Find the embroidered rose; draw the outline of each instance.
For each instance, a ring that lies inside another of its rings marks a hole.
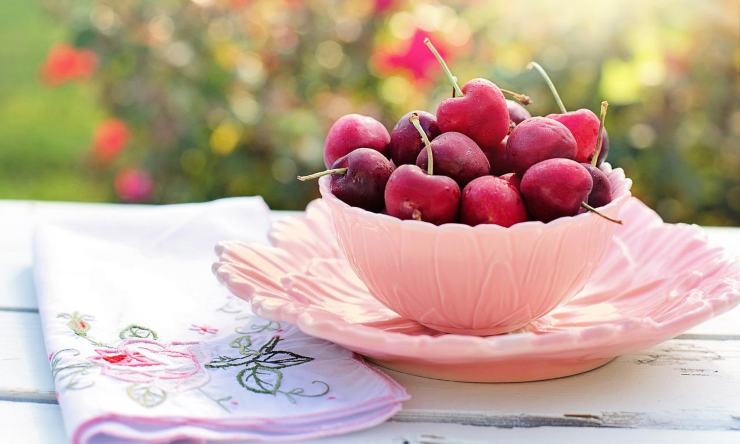
[[[121,341],[115,348],[99,348],[95,350],[96,354],[88,359],[102,368],[102,374],[120,380],[137,384],[154,384],[176,390],[187,390],[200,387],[208,382],[208,376],[204,369],[193,352],[188,347],[189,343],[164,343],[149,339],[128,339]]]

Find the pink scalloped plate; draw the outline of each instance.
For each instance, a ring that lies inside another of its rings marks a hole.
[[[603,365],[620,355],[653,346],[735,306],[740,302],[740,262],[722,249],[710,246],[700,227],[683,224],[665,224],[651,209],[632,197],[619,214],[625,223],[617,232],[608,251],[584,288],[566,303],[521,329],[507,334],[483,337],[441,333],[399,316],[376,300],[352,270],[338,247],[326,204],[320,200],[310,203],[305,214],[276,222],[270,233],[271,246],[224,241],[217,248],[219,259],[214,265],[215,274],[235,295],[250,302],[254,312],[266,318],[290,322],[307,334],[334,342],[367,357],[385,367],[422,376],[447,380],[485,382],[507,382],[541,380],[577,374]]]

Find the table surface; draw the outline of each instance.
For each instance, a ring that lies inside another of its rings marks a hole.
[[[366,443],[468,444],[498,442],[626,442],[674,443],[679,442],[740,443],[740,308],[736,308],[677,337],[645,351],[620,357],[606,366],[584,374],[556,380],[513,384],[484,384],[458,383],[427,379],[388,371],[412,396],[401,412],[384,424],[368,430],[316,441],[321,444]],[[44,348],[32,278],[31,242],[34,224],[45,211],[72,210],[84,204],[1,201],[0,209],[0,321],[5,333],[0,336],[0,423],[4,443],[64,443],[66,437]],[[740,255],[740,228],[706,228],[710,241],[723,246],[736,255]],[[274,212],[275,219],[286,213]]]

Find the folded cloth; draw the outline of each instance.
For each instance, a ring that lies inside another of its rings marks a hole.
[[[62,207],[38,215],[42,222],[37,226],[34,242],[34,274],[46,347],[64,420],[72,442],[172,441],[184,439],[273,441],[306,439],[353,431],[377,424],[393,415],[408,396],[402,387],[337,345],[305,335],[292,326],[255,317],[246,303],[229,295],[210,272],[214,244],[223,239],[265,242],[271,213],[260,198],[234,198],[207,203],[155,207],[91,206],[71,211]]]

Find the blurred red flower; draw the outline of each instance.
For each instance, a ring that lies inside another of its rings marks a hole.
[[[51,86],[56,86],[77,79],[89,78],[94,71],[97,63],[97,56],[93,51],[86,49],[77,49],[65,43],[59,43],[52,47],[42,68],[41,73],[42,78],[45,83]]]
[[[92,147],[95,160],[104,164],[108,164],[116,158],[128,142],[131,134],[129,129],[125,122],[115,118],[104,120],[96,129]]]
[[[416,81],[429,80],[434,72],[441,70],[439,65],[434,56],[424,43],[424,40],[428,37],[434,44],[441,56],[444,58],[449,54],[444,44],[434,39],[426,32],[418,28],[412,37],[408,40],[406,44],[400,48],[393,49],[385,48],[380,50],[376,55],[377,64],[379,69],[384,72],[391,72],[400,70],[408,74]]]
[[[115,178],[115,189],[117,194],[123,201],[132,202],[140,202],[148,200],[151,196],[153,189],[153,181],[151,177],[146,171],[136,168],[128,168],[120,171]]]

